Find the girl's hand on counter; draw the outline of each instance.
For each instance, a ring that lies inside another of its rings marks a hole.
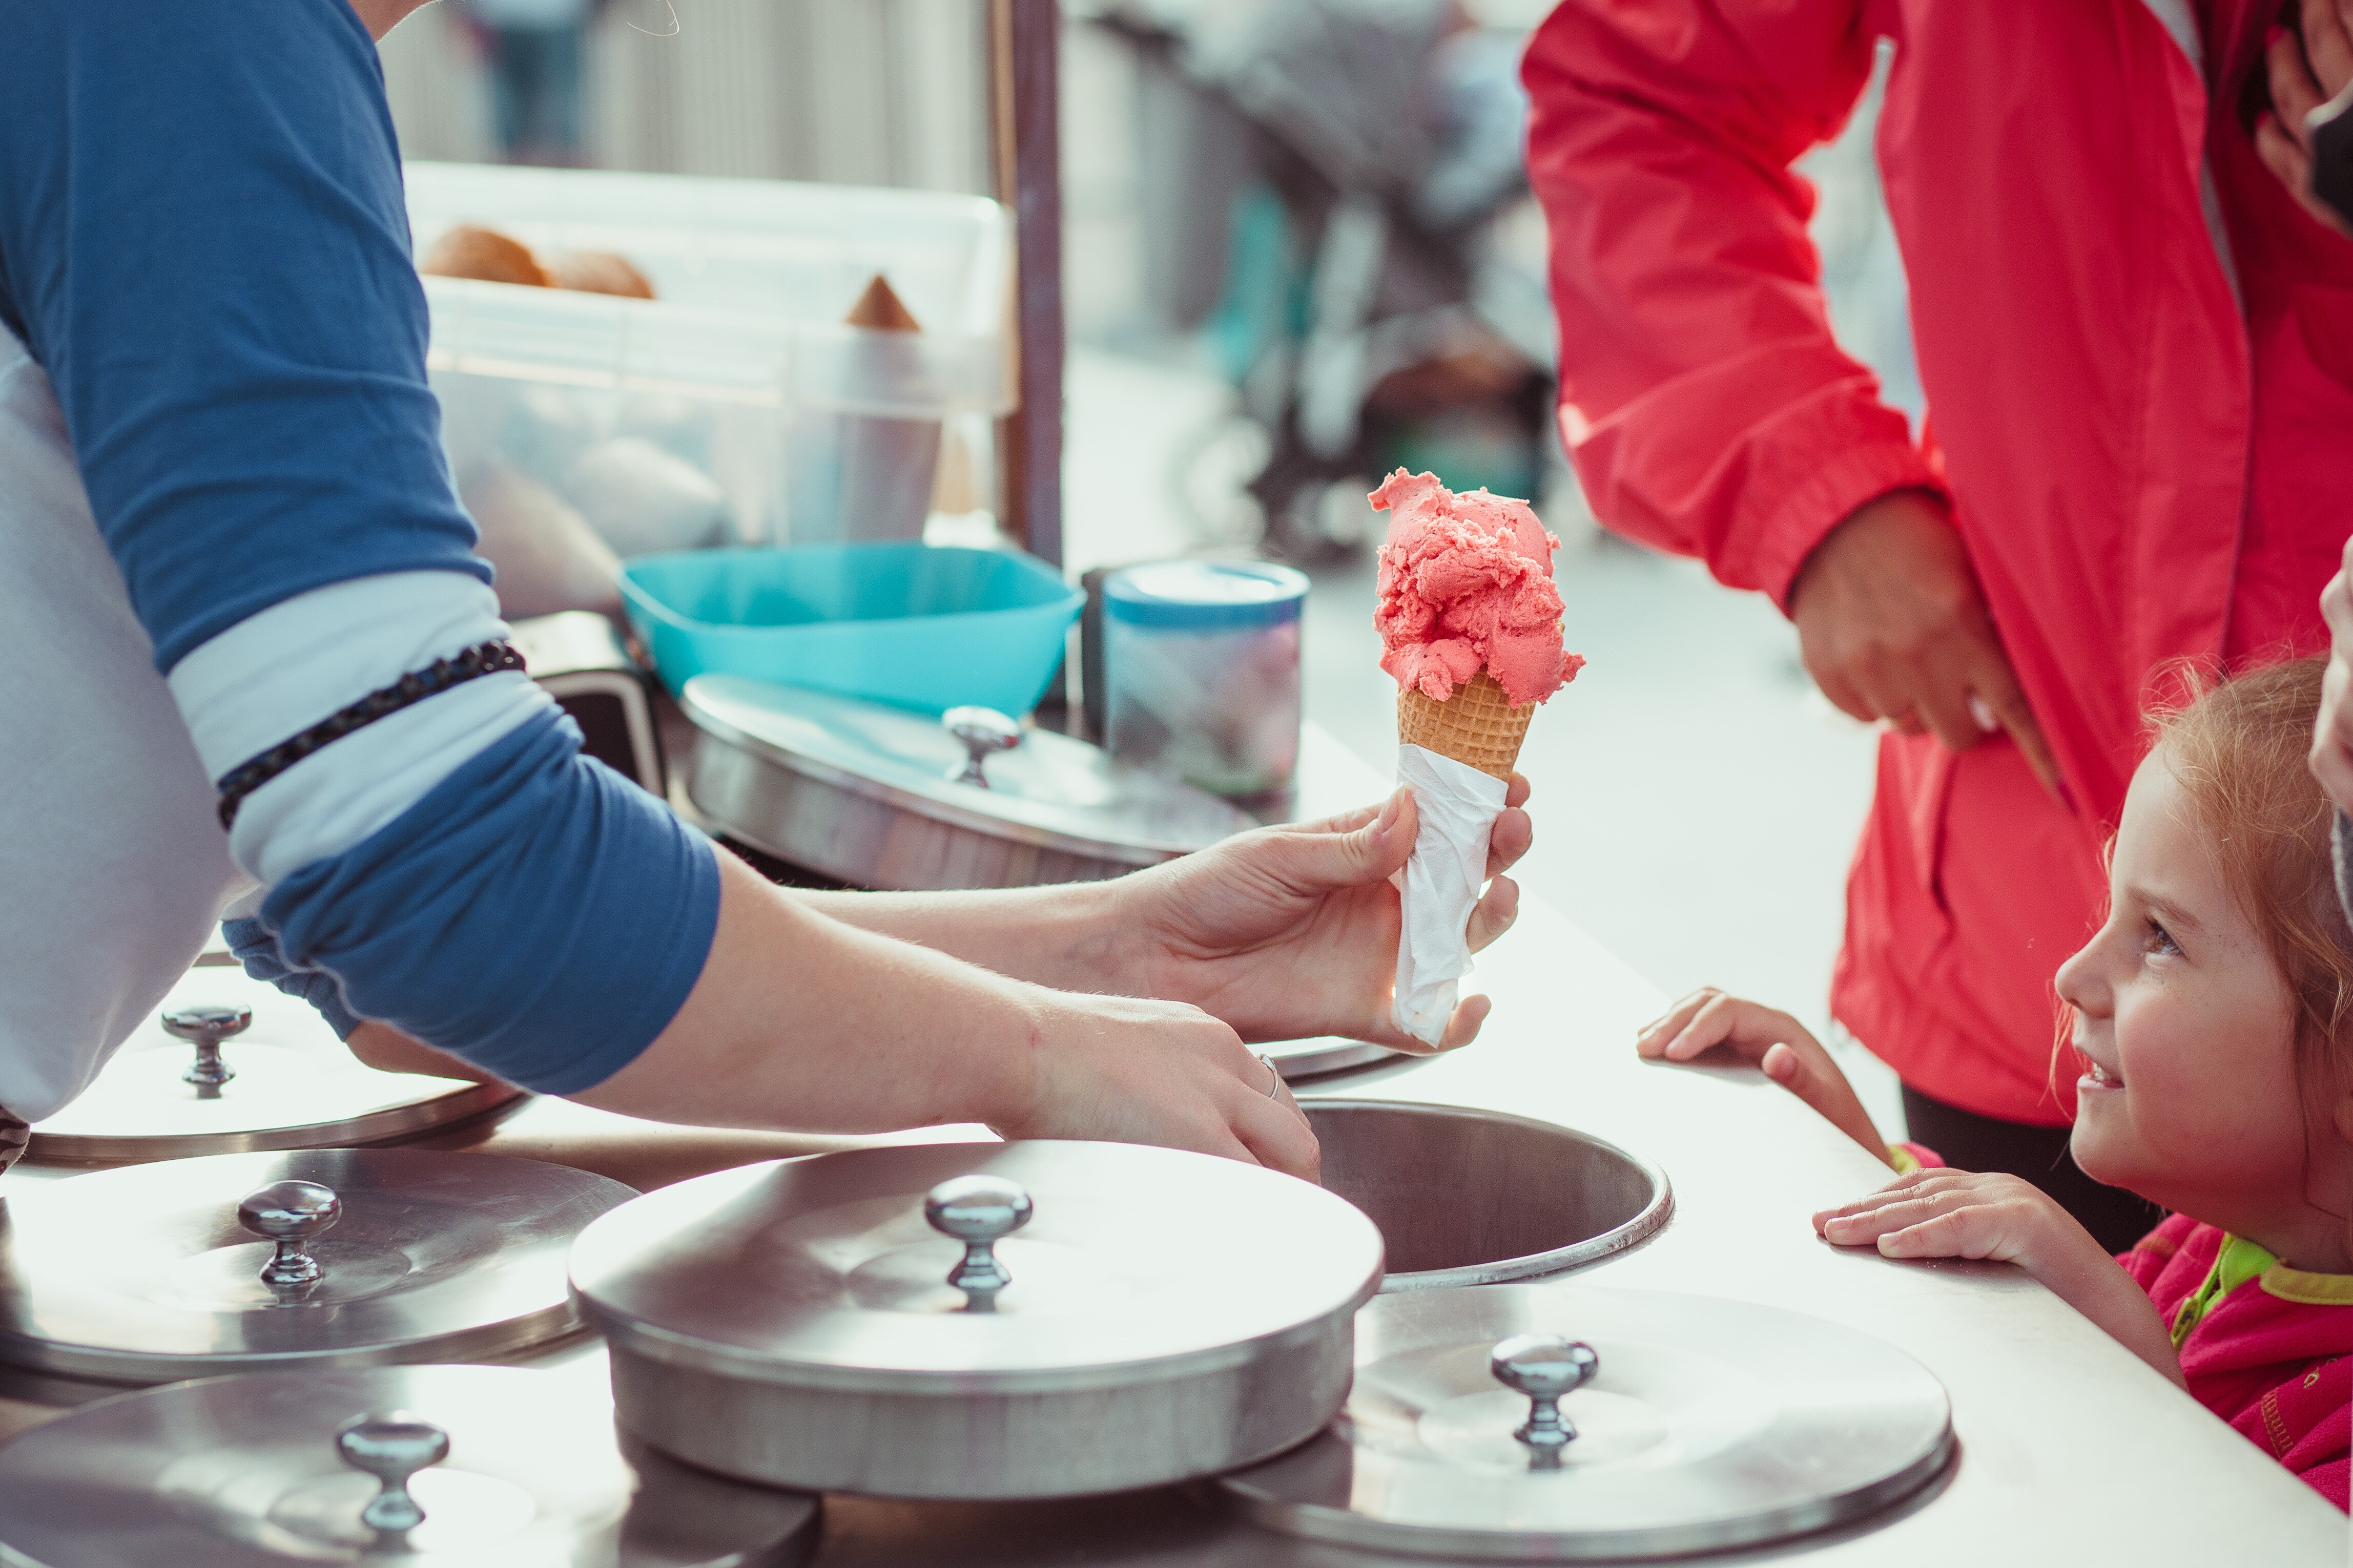
[[[1277,1040],[1335,1034],[1426,1055],[1430,1047],[1397,1029],[1390,1017],[1400,920],[1398,893],[1388,879],[1409,858],[1418,829],[1414,798],[1401,788],[1382,804],[1320,822],[1261,829],[1115,883],[1126,903],[1120,925],[1141,933],[1145,983],[1153,995],[1181,997],[1231,1023],[1247,1039]],[[1468,922],[1469,946],[1478,952],[1508,930],[1516,915],[1519,889],[1504,872],[1533,843],[1526,779],[1514,774],[1491,837],[1486,871],[1492,881]],[[1474,1038],[1489,1007],[1487,998],[1472,995],[1460,1005],[1438,1048],[1452,1048]]]
[[[2179,1358],[2162,1321],[2146,1292],[2057,1202],[2026,1181],[2013,1175],[1929,1169],[1905,1175],[1874,1194],[1813,1215],[1815,1231],[1834,1246],[1873,1247],[1890,1258],[1956,1258],[2011,1263],[2024,1270],[2178,1384],[2183,1382]]]
[[[1704,986],[1686,996],[1637,1036],[1637,1051],[1643,1058],[1684,1063],[1716,1047],[1726,1047],[1799,1098],[1883,1162],[1888,1161],[1888,1148],[1844,1075],[1821,1044],[1791,1016]]]
[[[1867,1196],[1813,1215],[1815,1231],[1835,1246],[1872,1246],[1889,1258],[1963,1258],[2016,1264],[2039,1276],[2039,1265],[2080,1241],[2098,1251],[2087,1232],[2048,1195],[2019,1177],[2003,1173],[1979,1173],[1930,1168],[1910,1173]]]

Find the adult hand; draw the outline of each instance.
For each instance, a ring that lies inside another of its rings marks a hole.
[[[1729,1048],[1795,1095],[1884,1163],[1888,1158],[1887,1147],[1847,1079],[1821,1044],[1792,1016],[1707,986],[1687,995],[1638,1035],[1637,1051],[1641,1058],[1683,1064],[1718,1045]]]
[[[2298,30],[2273,27],[2266,42],[2267,81],[2273,110],[2258,119],[2254,140],[2260,158],[2311,216],[2338,234],[2353,237],[2345,217],[2314,194],[2311,182],[2312,158],[2309,118],[2353,88],[2353,0],[2301,0]]]
[[[2320,599],[2321,610],[2332,636],[2332,651],[2325,672],[2322,701],[2310,755],[2311,769],[2339,809],[2353,813],[2353,539],[2348,540],[2339,573],[2330,580]]]
[[[1398,893],[1388,879],[1408,862],[1419,821],[1411,792],[1400,789],[1383,804],[1310,825],[1279,826],[1247,834],[1124,881],[1122,920],[1142,932],[1145,972],[1152,994],[1184,998],[1230,1022],[1245,1037],[1267,1041],[1335,1033],[1420,1054],[1433,1048],[1398,1029],[1390,1018],[1400,922]],[[1472,952],[1482,950],[1509,928],[1517,913],[1518,888],[1504,871],[1527,851],[1533,837],[1525,778],[1514,774],[1491,838],[1486,871],[1492,882],[1470,918],[1467,933]],[[1436,1049],[1452,1048],[1473,1039],[1491,1005],[1475,994],[1460,1003]]]
[[[2002,649],[1958,537],[1939,501],[1921,491],[1898,491],[1864,504],[1831,531],[1808,557],[1794,583],[1790,604],[1807,669],[1834,705],[1864,722],[1884,718],[1907,735],[1930,731],[1955,752],[1969,748],[1996,728],[2007,731],[2046,788],[2071,808],[2049,748]]]
[[[1029,1093],[1017,1110],[991,1119],[992,1128],[1005,1137],[1102,1140],[1181,1148],[1262,1164],[1313,1182],[1320,1175],[1320,1154],[1314,1136],[1278,1072],[1250,1051],[1230,1026],[1187,1004],[1036,990]]]

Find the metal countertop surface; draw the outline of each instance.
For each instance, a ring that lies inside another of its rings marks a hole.
[[[1489,992],[1496,1005],[1477,1044],[1439,1058],[1409,1058],[1298,1087],[1303,1092],[1467,1105],[1552,1121],[1608,1140],[1663,1165],[1675,1189],[1675,1214],[1651,1241],[1559,1279],[1558,1283],[1734,1297],[1811,1314],[1877,1335],[1926,1364],[1949,1389],[1960,1456],[1942,1479],[1878,1520],[1782,1545],[1687,1561],[1921,1568],[2255,1562],[2286,1568],[2353,1562],[2347,1517],[2057,1299],[2007,1265],[1905,1262],[1828,1247],[1811,1235],[1808,1214],[1883,1184],[1885,1168],[1755,1070],[1645,1065],[1632,1054],[1633,1033],[1667,1001],[1592,938],[1532,897],[1512,933],[1482,957],[1467,988]],[[1000,1568],[1049,1563],[1131,1568],[1357,1568],[1433,1561],[1289,1541],[1230,1518],[1205,1488],[1180,1488],[1102,1499],[1036,1504],[913,1504],[830,1497],[818,1563],[829,1568]],[[538,1100],[505,1121],[448,1131],[407,1146],[465,1148],[575,1164],[645,1189],[745,1162],[876,1142],[658,1127],[560,1101]],[[0,1370],[0,1436],[10,1436],[90,1396],[90,1388]],[[1312,727],[1309,748],[1338,798],[1377,799],[1384,782]],[[577,1340],[522,1362],[601,1375],[602,1345]],[[26,1166],[0,1180],[0,1192],[76,1172]],[[933,1129],[889,1142],[985,1136],[978,1129]]]

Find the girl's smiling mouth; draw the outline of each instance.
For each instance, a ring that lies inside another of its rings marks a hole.
[[[2087,1068],[2078,1080],[2079,1093],[2096,1091],[2121,1090],[2126,1085],[2120,1075],[2111,1072],[2098,1061],[2085,1055]]]

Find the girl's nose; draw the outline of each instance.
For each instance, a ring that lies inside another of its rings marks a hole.
[[[2061,965],[2055,979],[2055,989],[2062,1001],[2082,1013],[2099,1016],[2107,1011],[2108,987],[2099,970],[2098,956],[2103,930]]]

